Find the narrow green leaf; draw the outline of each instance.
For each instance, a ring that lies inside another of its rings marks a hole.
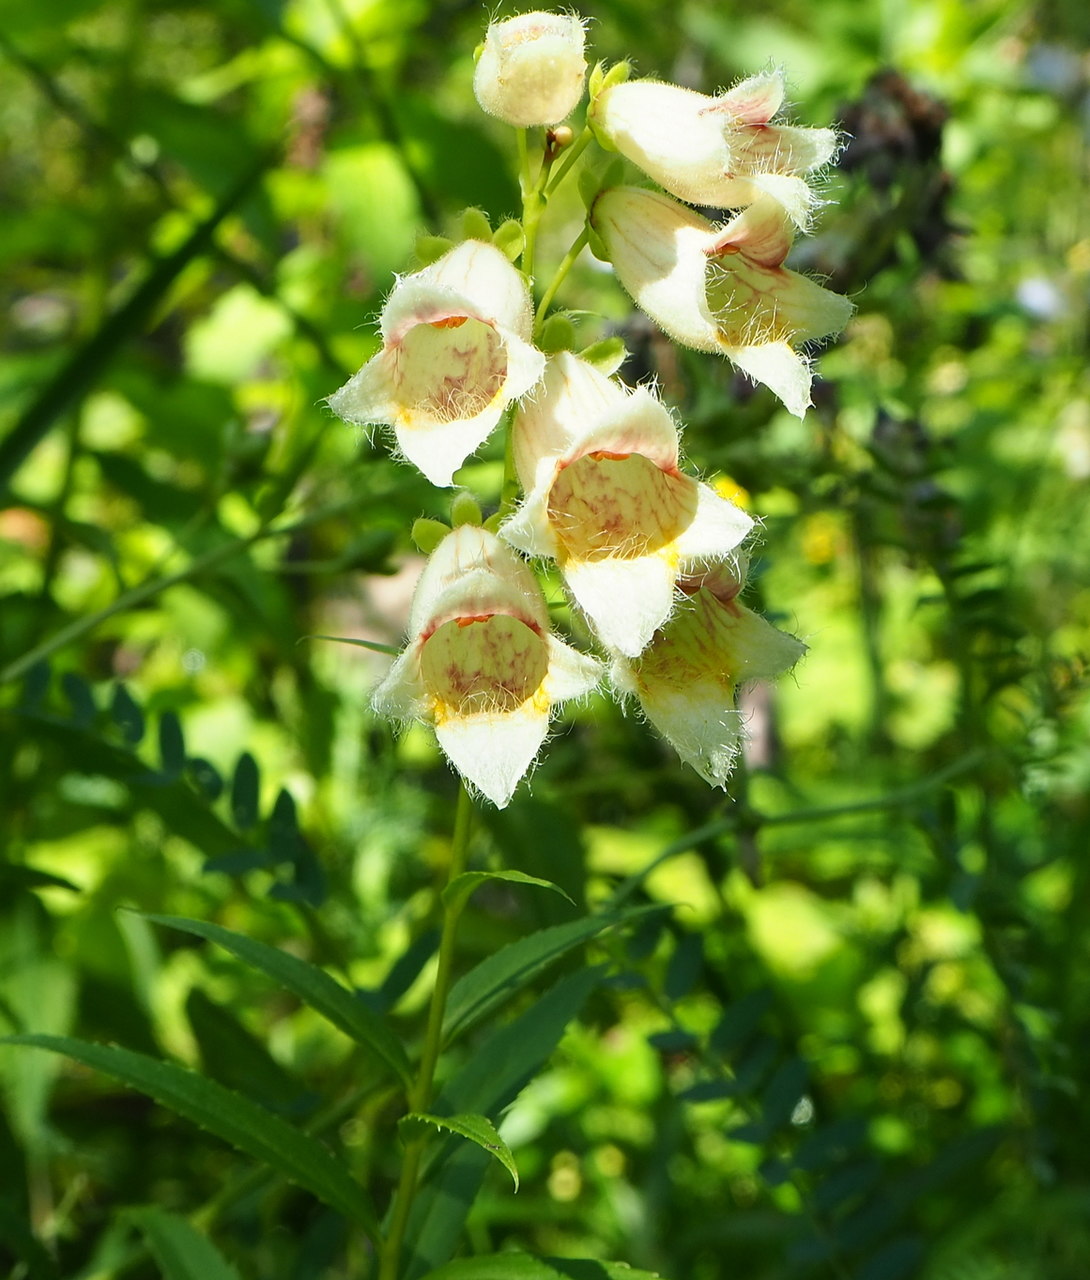
[[[111,705],[111,716],[120,730],[126,742],[132,745],[139,743],[143,736],[145,728],[144,717],[141,709],[123,684],[118,684],[114,690]]]
[[[132,1051],[61,1036],[29,1034],[1,1038],[0,1043],[26,1045],[58,1053],[104,1073],[145,1094],[248,1155],[263,1162],[357,1224],[377,1244],[380,1232],[377,1216],[366,1195],[332,1153],[316,1139],[296,1129],[256,1103],[188,1069]]]
[[[466,1030],[525,987],[547,968],[573,949],[608,929],[652,911],[668,909],[656,907],[631,908],[622,912],[590,916],[537,931],[493,953],[455,983],[448,1000],[444,1029],[444,1040],[449,1041]]]
[[[303,639],[318,640],[325,640],[364,648],[374,652],[396,656],[401,652],[396,647],[382,643],[353,638],[318,634],[313,634],[301,638]]]
[[[160,757],[163,771],[169,778],[176,778],[180,776],[185,766],[185,748],[183,734],[178,716],[172,710],[162,713],[159,721],[158,736]]]
[[[50,873],[20,864],[0,863],[0,886],[6,890],[12,887],[25,889],[55,887],[80,892],[80,887],[68,880]]]
[[[436,1108],[452,1114],[471,1112],[494,1115],[510,1104],[556,1048],[566,1027],[604,976],[603,967],[580,968],[557,981],[544,996],[514,1020],[495,1029],[442,1090]],[[435,1167],[429,1169],[412,1209],[409,1230],[413,1250],[406,1263],[405,1280],[416,1280],[449,1258],[457,1246],[466,1219],[488,1166],[488,1158],[476,1145],[452,1143],[449,1156],[441,1151]]]
[[[407,1057],[401,1043],[385,1021],[323,970],[286,952],[211,923],[172,916],[151,914],[145,917],[153,923],[193,934],[221,946],[246,964],[266,974],[358,1043],[377,1054],[405,1084],[411,1083],[412,1076]]]
[[[659,1280],[658,1274],[631,1268],[625,1263],[583,1259],[555,1258],[537,1258],[527,1254],[510,1252],[455,1260],[427,1274],[422,1280]]]
[[[502,870],[500,871],[472,871],[461,874],[448,884],[442,894],[443,905],[449,910],[460,910],[468,899],[479,885],[490,880],[497,880],[541,887],[559,894],[574,905],[576,905],[569,895],[555,883],[514,870]]]
[[[87,728],[93,723],[97,710],[90,686],[81,676],[72,672],[65,672],[61,679],[62,688],[71,706],[74,721],[80,728]]]
[[[231,789],[231,805],[232,815],[237,826],[242,830],[247,830],[256,824],[258,816],[259,792],[259,770],[254,757],[248,752],[244,752],[237,762]]]
[[[149,1206],[129,1210],[125,1214],[140,1230],[157,1265],[165,1280],[240,1280],[239,1273],[204,1235],[199,1232],[182,1216]]]
[[[448,1131],[468,1139],[496,1158],[511,1175],[517,1193],[519,1186],[519,1178],[515,1162],[509,1148],[491,1122],[485,1115],[470,1113],[442,1117],[424,1113],[411,1113],[403,1117],[402,1124],[417,1122]]]

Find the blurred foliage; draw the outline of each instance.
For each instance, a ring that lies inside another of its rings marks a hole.
[[[414,1276],[461,1250],[620,1259],[675,1280],[834,1276],[846,1280],[1082,1280],[1090,1271],[1090,1122],[1081,1108],[1090,1038],[1090,590],[1087,586],[1090,18],[1076,0],[910,0],[900,5],[599,1],[591,34],[598,53],[706,89],[782,61],[804,124],[840,120],[846,142],[817,233],[796,256],[858,303],[849,332],[820,358],[816,406],[801,424],[712,358],[677,352],[632,316],[608,275],[580,262],[568,291],[585,341],[624,334],[630,380],[654,374],[685,422],[689,459],[764,519],[749,596],[811,645],[793,679],[745,694],[753,741],[729,797],[710,791],[638,723],[601,698],[569,718],[510,810],[488,816],[472,847],[475,867],[515,869],[557,882],[575,901],[496,880],[477,891],[462,927],[462,973],[529,933],[578,921],[586,908],[651,907],[625,929],[585,930],[521,994],[451,1049],[441,1082],[448,1107],[491,1113],[518,1163],[522,1190],[477,1147],[440,1139],[428,1179],[464,1212],[415,1222]],[[158,911],[216,923],[321,965],[417,1045],[436,943],[434,885],[449,842],[455,784],[427,734],[372,722],[366,693],[387,660],[315,635],[398,643],[418,559],[408,535],[414,518],[446,516],[445,499],[374,442],[333,421],[321,403],[375,348],[372,319],[420,233],[447,234],[470,202],[499,222],[519,209],[510,139],[471,99],[472,52],[489,14],[453,0],[0,0],[1,381],[0,386],[0,1031],[76,1036],[191,1065],[328,1143],[385,1205],[399,1166],[393,1086],[311,1008],[232,955],[143,918]],[[367,1242],[330,1208],[112,1079],[23,1046],[0,1047],[0,1261],[15,1277],[202,1276],[345,1277],[364,1273]],[[497,495],[500,458],[493,444],[462,473],[477,493]],[[574,193],[540,246],[555,262],[581,217]]]

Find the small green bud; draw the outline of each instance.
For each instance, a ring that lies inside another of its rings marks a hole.
[[[451,531],[450,527],[438,520],[421,517],[414,521],[411,532],[412,540],[422,554],[429,556]]]
[[[492,237],[492,230],[486,213],[478,207],[467,207],[461,215],[462,238],[485,241],[489,241]]]
[[[627,356],[628,352],[621,338],[616,335],[590,345],[578,353],[581,359],[588,363],[604,375],[611,376],[620,368]]]
[[[482,522],[482,514],[480,506],[472,495],[465,491],[461,491],[452,498],[451,505],[451,522],[453,529],[464,525],[480,526]]]
[[[507,219],[497,228],[492,237],[493,244],[511,261],[515,262],[521,255],[525,246],[525,231],[521,222],[515,219]]]
[[[438,260],[453,247],[453,242],[447,238],[434,235],[420,234],[415,241],[415,256],[421,267],[427,266]]]
[[[539,349],[551,355],[563,350],[573,350],[575,338],[575,326],[566,314],[555,312],[548,316],[541,327],[537,343]]]

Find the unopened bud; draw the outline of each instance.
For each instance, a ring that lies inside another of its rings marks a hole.
[[[582,98],[586,63],[584,57],[584,32],[581,20],[573,16],[532,11],[489,26],[474,76],[474,92],[483,110],[511,125],[522,127],[557,125],[567,117]]]

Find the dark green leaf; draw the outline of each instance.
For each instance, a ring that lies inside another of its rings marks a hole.
[[[171,779],[179,777],[185,766],[185,748],[183,735],[179,719],[174,712],[168,711],[162,714],[159,721],[158,734],[160,757],[164,774]]]
[[[764,1121],[772,1129],[777,1129],[788,1122],[805,1090],[809,1075],[807,1064],[799,1058],[792,1058],[779,1066],[761,1095],[760,1106]]]
[[[496,1158],[511,1175],[516,1192],[520,1184],[516,1165],[510,1150],[488,1118],[480,1114],[466,1113],[450,1116],[439,1116],[423,1113],[411,1113],[402,1119],[401,1124],[421,1123],[445,1130],[470,1140]]]
[[[574,905],[571,898],[557,885],[550,881],[531,876],[516,870],[500,870],[498,871],[472,871],[461,874],[448,884],[442,894],[442,900],[448,910],[460,910],[477,887],[487,881],[496,880],[545,888],[562,896]]]
[[[916,1274],[925,1256],[924,1242],[918,1236],[906,1235],[897,1238],[879,1250],[856,1273],[855,1280],[904,1280]]]
[[[444,1039],[449,1041],[466,1030],[527,986],[536,977],[568,952],[606,930],[651,911],[665,908],[630,908],[620,913],[591,916],[538,931],[507,946],[487,958],[456,982],[449,997],[444,1025]]]
[[[148,915],[151,922],[193,934],[221,946],[246,964],[266,974],[358,1043],[370,1049],[385,1062],[404,1083],[411,1082],[411,1073],[406,1055],[400,1041],[383,1019],[321,969],[286,952],[211,923],[164,915]]]
[[[259,790],[259,773],[256,761],[249,752],[244,752],[240,757],[237,763],[232,784],[231,797],[232,816],[237,826],[244,831],[254,826],[258,820]]]
[[[659,1280],[658,1274],[631,1268],[625,1263],[563,1258],[537,1258],[527,1254],[512,1252],[454,1260],[427,1274],[424,1280]]]
[[[122,683],[115,687],[111,703],[111,715],[127,743],[134,745],[141,741],[145,729],[144,716],[139,706]]]
[[[374,1242],[379,1238],[378,1220],[365,1194],[342,1165],[320,1142],[296,1129],[257,1104],[188,1069],[120,1048],[90,1043],[67,1037],[31,1034],[3,1038],[0,1043],[28,1045],[61,1054],[111,1076],[145,1094],[257,1160],[261,1160],[358,1224]]]
[[[746,994],[729,1006],[710,1037],[709,1044],[712,1049],[724,1055],[731,1055],[748,1041],[773,1002],[771,991],[765,987]]]
[[[0,889],[6,893],[18,889],[27,889],[51,887],[62,888],[76,892],[81,891],[79,886],[65,879],[50,873],[20,864],[0,863]]]
[[[149,1249],[165,1280],[239,1280],[239,1273],[219,1252],[214,1245],[182,1216],[151,1206],[127,1210],[125,1216],[134,1222],[144,1236]]]
[[[61,685],[72,709],[72,720],[81,728],[87,728],[93,723],[97,713],[97,709],[90,686],[81,676],[72,672],[65,672],[61,678]]]

